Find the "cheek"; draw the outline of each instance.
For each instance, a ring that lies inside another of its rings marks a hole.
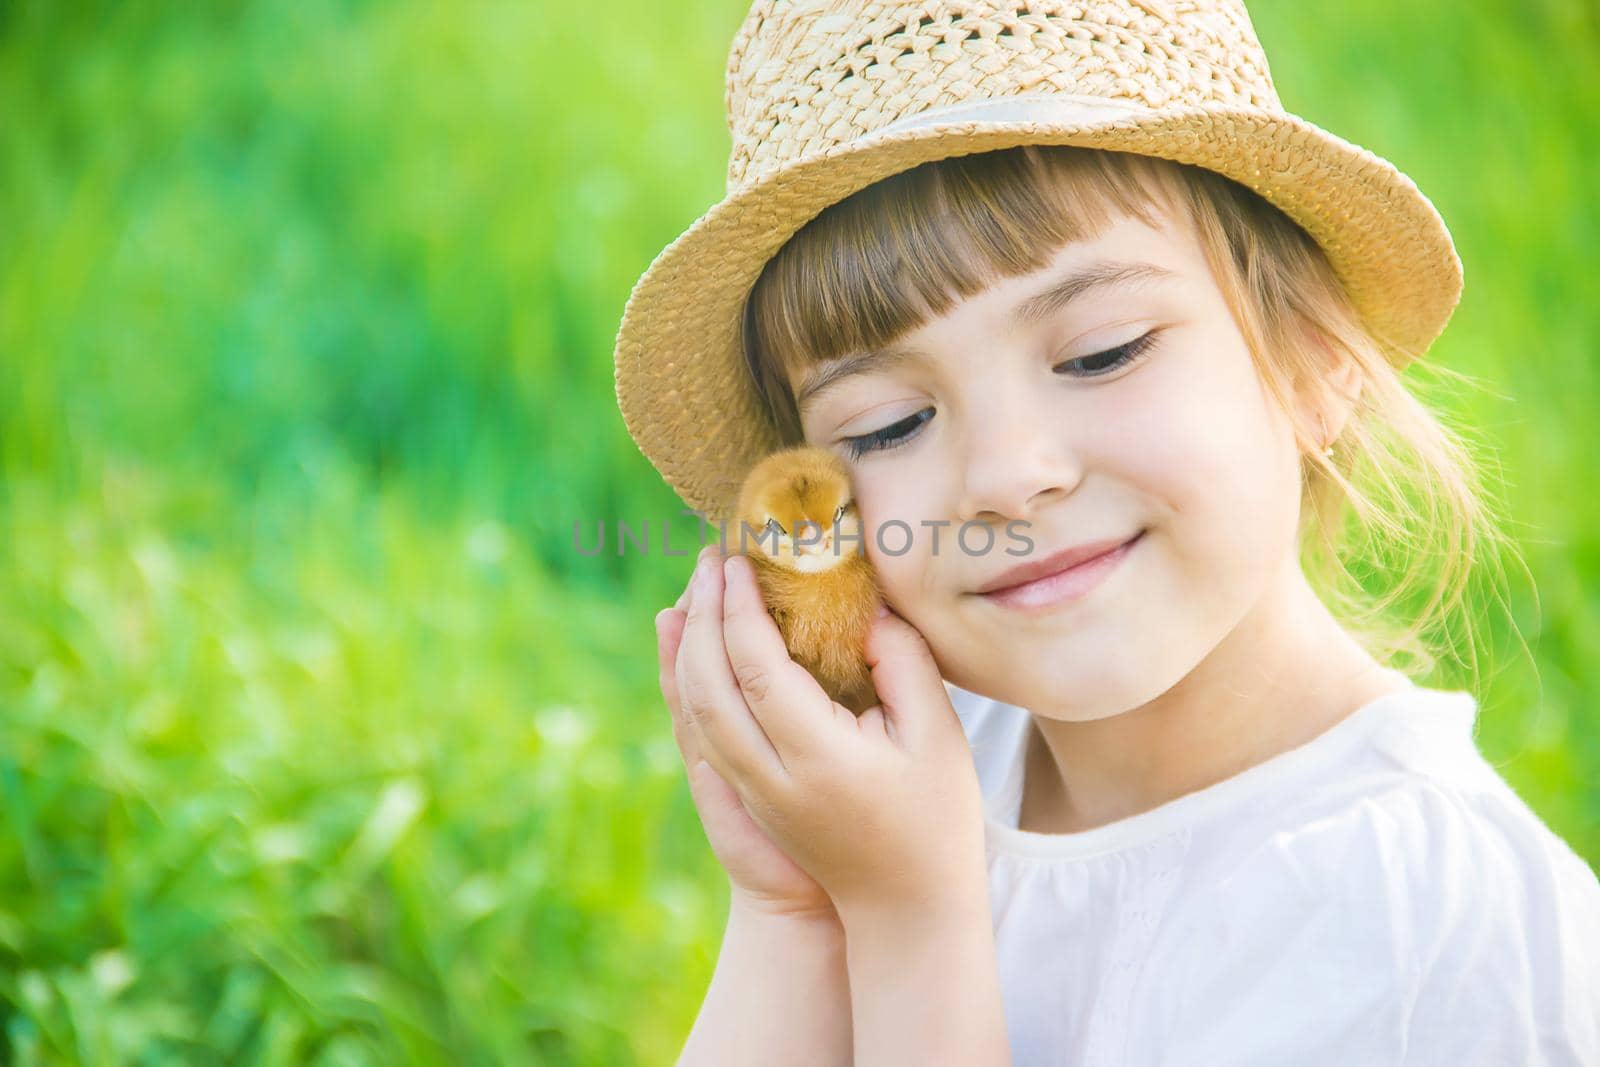
[[[858,466],[852,476],[862,527],[863,544],[889,602],[906,615],[927,589],[930,568],[935,564],[931,531],[922,525],[922,520],[944,517],[937,507],[938,491],[912,463],[866,463]],[[949,536],[942,531],[938,547],[942,554]]]
[[[1195,560],[1214,566],[1230,561],[1235,568],[1265,567],[1274,562],[1297,522],[1300,496],[1298,465],[1286,424],[1277,417],[1245,351],[1219,338],[1211,353],[1229,352],[1228,358],[1207,358],[1204,374],[1190,374],[1182,390],[1165,390],[1144,419],[1136,440],[1127,440],[1125,455],[1139,468],[1135,474],[1159,496],[1168,510],[1174,546]]]

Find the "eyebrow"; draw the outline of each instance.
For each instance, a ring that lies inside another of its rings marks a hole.
[[[1012,309],[1011,320],[1019,326],[1030,326],[1065,307],[1088,292],[1113,286],[1175,278],[1174,272],[1148,263],[1097,262],[1073,271],[1060,278],[1041,291],[1023,300]],[[853,353],[831,361],[806,377],[796,395],[796,406],[801,406],[846,379],[870,371],[886,371],[914,357],[914,350],[899,346]]]
[[[1070,273],[1060,279],[1041,292],[1019,303],[1012,311],[1012,318],[1018,325],[1031,326],[1092,290],[1137,282],[1163,280],[1177,277],[1172,271],[1147,263],[1121,264],[1101,261]]]

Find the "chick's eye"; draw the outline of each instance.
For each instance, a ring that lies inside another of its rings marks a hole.
[[[847,505],[841,504],[836,510],[833,516],[832,522],[835,526],[841,521],[847,509]]]
[[[775,518],[769,517],[764,529],[764,533],[771,533],[781,537],[786,535],[786,532],[780,523]]]

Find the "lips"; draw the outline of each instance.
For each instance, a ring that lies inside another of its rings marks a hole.
[[[1142,530],[1131,538],[1105,540],[1078,545],[1031,562],[1010,569],[975,590],[979,594],[996,593],[1015,588],[1045,577],[1058,574],[1107,554],[1138,539],[1143,534]]]

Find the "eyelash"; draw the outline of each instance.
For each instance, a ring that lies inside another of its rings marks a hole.
[[[853,458],[860,459],[868,452],[889,450],[909,441],[919,427],[933,416],[933,408],[924,408],[909,416],[868,434],[844,438],[843,443]],[[902,427],[904,432],[897,433]]]
[[[922,425],[932,418],[933,408],[925,408],[907,417],[867,434],[843,438],[842,442],[853,458],[859,459],[869,452],[889,450],[908,442]],[[1102,376],[1123,367],[1137,362],[1145,356],[1156,340],[1159,330],[1152,330],[1137,338],[1107,350],[1058,364],[1053,370],[1060,374],[1059,368],[1114,356],[1111,362],[1097,370],[1084,373],[1080,377],[1090,378]]]
[[[1134,339],[1104,351],[1064,362],[1053,368],[1058,374],[1061,368],[1111,356],[1116,357],[1100,369],[1082,374],[1081,377],[1089,378],[1101,376],[1127,365],[1131,365],[1147,354],[1159,334],[1160,330],[1152,330]]]

